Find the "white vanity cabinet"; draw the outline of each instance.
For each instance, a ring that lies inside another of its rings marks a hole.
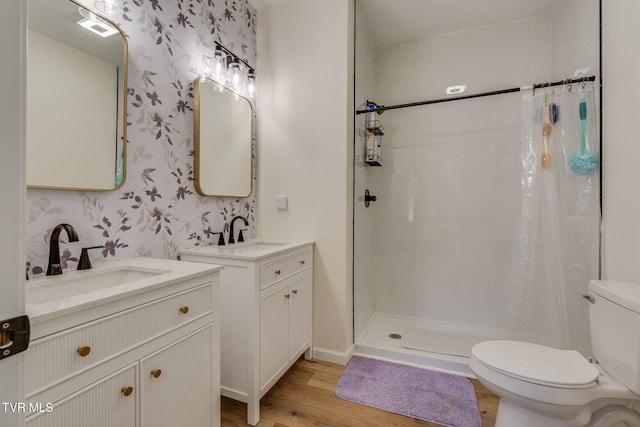
[[[151,279],[156,284],[132,293],[124,298],[113,298],[58,313],[54,310],[45,315],[38,315],[38,308],[33,305],[32,340],[25,354],[25,401],[31,414],[26,418],[26,426],[31,427],[139,427],[172,427],[180,425],[207,427],[220,425],[219,360],[219,277],[221,265],[202,270],[202,265],[165,260],[149,260],[142,263],[155,264],[163,268],[173,264],[180,264],[184,274],[178,275],[168,283],[163,283],[160,277]]]
[[[312,300],[312,276],[305,276],[293,282],[282,286],[275,285],[262,291],[260,301],[260,391],[261,395],[265,394],[300,355],[310,348],[312,320],[311,314]]]
[[[211,380],[213,367],[211,353],[205,350],[211,347],[212,325],[196,332],[184,339],[164,348],[140,361],[140,425],[152,427],[189,426],[213,426],[213,413],[211,409],[212,397],[219,399],[219,390],[213,393]]]
[[[181,260],[225,265],[221,275],[221,392],[224,396],[247,403],[248,424],[255,425],[259,420],[259,400],[303,353],[308,360],[312,357],[313,281],[313,242],[282,242],[261,240],[222,246],[200,247],[181,251]]]

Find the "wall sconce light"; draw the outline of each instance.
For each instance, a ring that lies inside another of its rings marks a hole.
[[[255,70],[246,62],[219,43],[215,41],[216,47],[214,55],[214,65],[213,76],[216,80],[232,89],[236,92],[251,99],[255,97]]]

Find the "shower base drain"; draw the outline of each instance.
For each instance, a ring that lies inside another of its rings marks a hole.
[[[392,333],[388,335],[389,338],[394,339],[401,339],[402,337],[402,335],[396,333]]]

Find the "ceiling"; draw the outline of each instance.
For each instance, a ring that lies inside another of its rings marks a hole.
[[[358,0],[356,7],[360,8],[365,18],[375,46],[381,47],[419,39],[432,35],[458,31],[502,22],[551,13],[556,5],[560,0],[392,0]]]

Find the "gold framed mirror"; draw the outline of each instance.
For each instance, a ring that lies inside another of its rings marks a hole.
[[[253,109],[249,100],[207,77],[198,77],[194,83],[194,157],[195,189],[202,196],[247,197],[251,194],[253,181],[252,160]]]
[[[124,33],[115,23],[98,11],[89,9],[73,0],[29,0],[27,56],[27,187],[41,188],[102,191],[114,190],[123,185],[126,173],[127,40]]]

